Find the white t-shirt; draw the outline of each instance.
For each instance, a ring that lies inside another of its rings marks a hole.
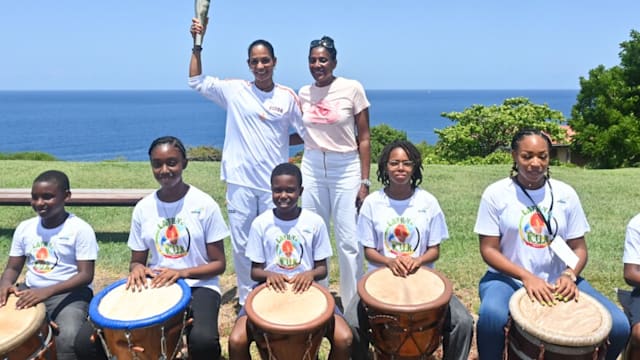
[[[293,220],[282,220],[274,215],[274,210],[272,209],[264,212],[253,221],[246,246],[246,255],[252,262],[265,264],[265,270],[284,274],[290,277],[314,268],[314,262],[326,259],[332,256],[332,250],[327,230],[324,222],[320,216],[309,210],[302,209],[299,217]]]
[[[357,232],[361,243],[364,247],[373,248],[386,257],[408,256],[417,257],[423,255],[429,247],[436,246],[449,237],[445,217],[436,198],[428,192],[417,187],[410,198],[403,200],[395,200],[388,197],[382,188],[366,197],[360,210],[357,225]],[[376,264],[369,263],[369,271],[377,268]],[[426,264],[432,268],[434,264]]]
[[[640,265],[640,213],[630,220],[627,226],[625,239],[623,259],[623,263],[630,264],[636,264]]]
[[[21,222],[15,230],[9,256],[17,257],[26,256],[26,285],[33,288],[41,288],[51,286],[66,280],[78,273],[77,261],[96,261],[98,252],[98,246],[94,230],[90,225],[73,214],[69,214],[68,218],[58,227],[51,229],[43,228],[40,217],[35,217]]]
[[[482,196],[474,229],[476,234],[500,237],[500,251],[512,262],[550,283],[554,283],[562,271],[566,269],[566,265],[549,247],[550,236],[544,221],[537,212],[532,202],[511,178],[505,178],[488,186]],[[535,202],[545,218],[549,218],[550,208],[552,214],[550,222],[552,231],[565,240],[583,237],[590,229],[578,196],[574,189],[565,183],[551,178],[542,188],[526,191]],[[498,272],[490,266],[489,271]],[[551,209],[552,195],[553,197],[553,208]]]
[[[209,195],[191,185],[183,199],[170,203],[164,202],[158,199],[156,192],[148,195],[138,202],[134,209],[128,243],[130,249],[136,251],[149,251],[150,256],[147,267],[156,268],[185,269],[209,263],[206,245],[220,241],[229,236],[229,230],[222,216],[219,206]],[[184,279],[190,287],[206,287],[220,293],[218,276],[204,279]]]
[[[269,192],[271,172],[276,165],[288,161],[289,149],[289,134],[293,130],[304,137],[299,102],[295,92],[289,88],[276,84],[271,92],[263,92],[251,82],[243,80],[224,80],[209,76],[201,75],[189,78],[189,86],[227,111],[225,133],[221,166],[221,179],[229,183]]]
[[[331,84],[323,87],[318,87],[313,84],[302,87],[299,91],[299,97],[302,105],[303,117],[303,123],[305,127],[304,146],[308,149],[346,153],[357,150],[355,116],[370,106],[363,87],[358,81],[337,77]]]

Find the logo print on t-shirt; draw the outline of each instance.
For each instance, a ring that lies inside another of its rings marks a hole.
[[[417,249],[421,241],[420,234],[418,230],[410,219],[405,217],[396,217],[387,223],[387,227],[385,231],[384,243],[386,250],[397,256],[403,255],[407,255],[411,256]]]
[[[520,236],[524,243],[528,246],[536,248],[544,248],[548,246],[549,242],[549,237],[547,233],[545,221],[541,214],[533,207],[529,207],[523,213],[520,221],[519,230]],[[541,211],[545,211],[544,216],[548,216],[545,209],[541,209]]]
[[[309,119],[311,123],[320,124],[333,124],[339,120],[338,106],[338,102],[331,103],[324,101],[319,102],[311,105],[309,109],[304,115]]]
[[[155,241],[158,252],[166,258],[174,259],[183,257],[187,255],[190,247],[190,233],[188,229],[179,218],[170,218],[166,219],[163,219],[156,234],[156,238]]]
[[[33,262],[31,266],[34,272],[41,274],[49,273],[57,265],[58,259],[53,246],[50,242],[46,243],[41,241],[36,243],[35,243],[30,252]]]
[[[281,268],[289,270],[293,269],[300,265],[304,250],[302,245],[296,235],[288,234],[283,234],[276,239],[276,264]]]

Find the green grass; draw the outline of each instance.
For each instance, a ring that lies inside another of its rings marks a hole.
[[[591,226],[591,231],[586,237],[589,250],[589,262],[583,274],[596,288],[615,301],[614,287],[626,287],[622,275],[622,256],[626,223],[640,210],[640,188],[634,185],[640,177],[640,169],[592,170],[569,167],[553,167],[552,176],[570,184],[577,190]],[[438,198],[445,213],[451,237],[441,245],[441,256],[436,266],[451,280],[458,294],[474,310],[478,309],[477,282],[487,268],[479,255],[477,235],[472,232],[481,193],[487,185],[509,174],[509,166],[468,166],[428,165],[425,169],[425,178],[422,187],[431,192]],[[91,163],[6,160],[0,162],[4,171],[0,181],[0,187],[30,187],[32,180],[42,171],[52,168],[64,171],[70,176],[72,188],[152,188],[157,186],[147,162],[103,162]],[[89,222],[96,230],[100,246],[100,256],[97,263],[98,273],[106,273],[123,276],[127,274],[129,254],[126,244],[132,207],[68,207],[71,211]],[[219,181],[219,164],[210,162],[191,162],[183,175],[186,181],[211,194],[224,210],[224,184]],[[29,207],[2,207],[0,209],[0,266],[4,267],[13,231],[18,222],[34,215]],[[337,281],[338,265],[334,256],[331,268],[332,284]],[[233,274],[230,253],[230,246],[228,238],[225,245],[229,262],[226,274]],[[372,191],[381,186],[374,181]]]

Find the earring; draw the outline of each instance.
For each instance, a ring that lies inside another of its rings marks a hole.
[[[511,169],[510,173],[510,177],[513,177],[517,175],[518,171],[517,164],[514,162]]]

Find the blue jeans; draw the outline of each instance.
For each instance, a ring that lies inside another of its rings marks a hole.
[[[487,272],[480,281],[479,292],[481,301],[477,326],[477,344],[480,360],[494,360],[502,358],[505,341],[504,328],[508,321],[509,315],[509,301],[512,294],[523,285],[500,273]],[[612,317],[612,329],[609,335],[610,345],[607,352],[606,360],[615,360],[625,347],[630,333],[629,321],[624,313],[612,302],[593,288],[585,279],[578,277],[577,286],[580,291],[593,297],[607,309]]]

